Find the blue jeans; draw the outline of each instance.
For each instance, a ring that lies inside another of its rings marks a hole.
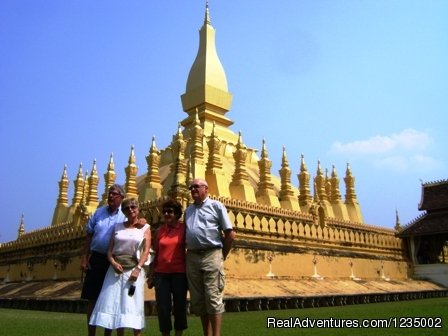
[[[174,330],[182,330],[187,329],[187,303],[186,301],[188,288],[186,274],[184,273],[155,273],[154,278],[154,285],[156,293],[156,298],[159,326],[159,330],[162,332],[168,332],[172,330],[171,314],[173,313],[174,317]]]

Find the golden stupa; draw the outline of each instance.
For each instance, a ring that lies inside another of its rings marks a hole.
[[[188,76],[185,93],[181,96],[183,109],[187,116],[180,122],[169,146],[158,150],[154,137],[146,157],[147,171],[138,177],[134,148],[131,147],[126,174],[125,188],[128,196],[138,197],[141,204],[141,213],[154,228],[161,222],[160,205],[166,197],[176,198],[186,206],[190,200],[187,186],[193,177],[204,177],[209,185],[210,194],[225,204],[238,235],[233,250],[225,264],[230,284],[234,278],[252,280],[269,278],[294,280],[327,279],[387,279],[404,280],[408,278],[409,269],[401,239],[397,238],[394,230],[365,224],[355,190],[355,178],[348,163],[344,170],[345,198],[341,196],[340,179],[334,166],[326,173],[319,163],[314,177],[309,171],[302,154],[300,169],[296,174],[299,183],[296,187],[291,181],[291,172],[285,148],[278,177],[272,174],[266,140],[262,140],[261,151],[244,145],[242,132],[236,133],[229,128],[234,122],[225,116],[231,108],[232,96],[228,89],[226,74],[215,49],[215,31],[211,23],[207,4],[203,24],[200,30],[199,49]],[[97,207],[105,203],[106,191],[99,197],[99,176],[95,161],[90,173],[85,177],[81,164],[74,182],[73,198],[70,205],[68,191],[70,182],[65,166],[59,182],[59,192],[51,225],[35,231],[27,233],[21,220],[17,240],[0,245],[0,280],[5,283],[50,280],[81,280],[80,257],[85,235],[85,223]],[[112,154],[104,176],[104,192],[115,182],[115,165]]]

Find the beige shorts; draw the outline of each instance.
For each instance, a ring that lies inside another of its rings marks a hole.
[[[225,278],[222,249],[214,249],[203,252],[199,252],[187,251],[186,262],[186,271],[188,280],[190,295],[190,312],[200,316],[208,314],[212,315],[224,313],[225,309],[223,301],[223,292],[225,285]]]

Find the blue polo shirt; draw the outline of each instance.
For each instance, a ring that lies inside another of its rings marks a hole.
[[[225,206],[220,202],[207,197],[200,205],[192,204],[186,210],[185,214],[186,234],[186,245],[187,249],[195,250],[196,249],[204,249],[223,246],[222,241],[222,232],[226,230],[233,229],[232,223],[231,223]]]
[[[126,219],[125,215],[121,212],[121,206],[112,213],[109,213],[107,205],[101,207],[97,209],[93,215],[89,220],[86,227],[86,232],[92,236],[92,238],[90,246],[90,250],[103,254],[107,254],[108,247],[115,223],[124,222]]]

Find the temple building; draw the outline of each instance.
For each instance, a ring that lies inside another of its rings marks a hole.
[[[124,169],[126,178],[124,186],[128,196],[138,197],[140,204],[140,212],[155,229],[162,221],[160,205],[168,197],[177,199],[185,206],[191,201],[188,186],[193,177],[206,178],[211,197],[218,199],[225,204],[237,233],[237,239],[225,266],[229,279],[261,279],[267,276],[294,280],[309,279],[387,279],[404,280],[410,277],[406,246],[395,230],[364,224],[361,208],[356,195],[355,176],[349,165],[338,169],[343,172],[341,178],[336,167],[322,167],[318,161],[316,172],[309,171],[305,157],[301,156],[300,171],[294,172],[290,168],[287,151],[283,148],[282,161],[273,165],[280,167],[278,176],[272,171],[273,163],[269,158],[268,139],[260,141],[260,149],[245,146],[243,132],[233,132],[230,127],[234,122],[225,115],[232,108],[232,95],[229,91],[226,74],[215,49],[215,31],[212,25],[207,4],[203,24],[199,33],[199,49],[186,81],[185,93],[180,97],[185,115],[179,114],[179,125],[173,125],[172,141],[166,148],[158,149],[155,137],[148,146],[146,171],[138,173],[134,148],[130,146],[128,166],[116,168],[112,154],[104,172],[100,174],[94,161],[89,174],[84,174],[82,164],[77,169],[77,174],[73,179],[73,196],[69,202],[70,179],[65,166],[59,181],[59,192],[50,226],[31,232],[26,232],[24,218],[20,223],[17,240],[0,244],[0,282],[23,282],[45,280],[81,280],[80,258],[85,236],[85,224],[98,206],[105,204],[109,186],[115,183],[116,171]],[[101,196],[98,188],[102,174],[104,190]]]
[[[409,256],[412,262],[414,278],[431,279],[448,287],[448,180],[441,180],[422,184],[422,189],[421,200],[418,207],[419,210],[424,212],[405,227],[401,228],[397,236],[403,238]]]

